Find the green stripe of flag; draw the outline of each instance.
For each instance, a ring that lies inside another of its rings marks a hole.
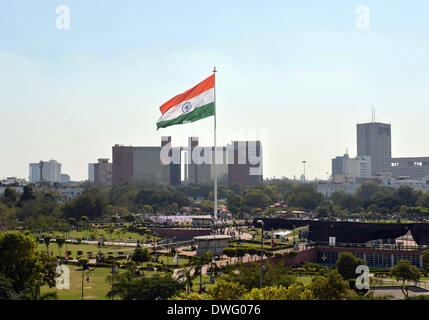
[[[183,114],[178,117],[174,119],[169,120],[160,122],[157,123],[157,129],[179,124],[181,124],[187,122],[194,122],[201,119],[214,115],[214,102],[213,102],[197,108],[193,111],[188,113]]]

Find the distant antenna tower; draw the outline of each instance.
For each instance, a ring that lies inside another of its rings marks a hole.
[[[375,110],[372,104],[372,123],[375,123]]]

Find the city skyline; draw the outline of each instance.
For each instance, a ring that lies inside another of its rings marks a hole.
[[[195,17],[207,13],[207,5],[194,2],[191,10],[173,3],[167,11],[164,5],[134,0],[122,6],[109,2],[64,1],[70,8],[70,30],[58,30],[55,26],[57,1],[50,0],[38,5],[18,0],[11,4],[0,4],[0,65],[2,69],[0,90],[3,139],[0,167],[0,177],[15,176],[28,179],[28,163],[56,158],[73,180],[87,180],[88,163],[100,158],[112,158],[111,147],[116,144],[133,145],[157,145],[161,136],[168,135],[179,145],[186,144],[186,129],[200,137],[201,144],[210,145],[212,141],[211,133],[203,134],[213,121],[208,119],[179,128],[156,129],[156,122],[160,115],[159,106],[168,98],[210,75],[213,65],[217,65],[218,130],[267,130],[267,141],[261,141],[268,151],[264,165],[264,177],[299,177],[303,173],[302,160],[306,161],[306,175],[307,179],[326,178],[331,166],[331,158],[348,150],[356,150],[355,124],[371,121],[371,106],[376,108],[378,122],[392,123],[392,157],[413,157],[429,155],[422,129],[429,114],[428,63],[426,57],[429,52],[426,36],[429,24],[424,14],[429,8],[429,4],[422,3],[407,7],[395,6],[386,1],[366,1],[370,12],[371,24],[369,30],[360,30],[355,27],[357,3],[345,3],[341,1],[312,5],[274,1],[269,8],[255,2],[219,3],[219,9],[196,26]],[[242,138],[233,136],[219,145]]]

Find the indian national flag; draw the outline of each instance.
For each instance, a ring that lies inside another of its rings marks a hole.
[[[160,108],[162,114],[161,118],[157,121],[157,129],[188,122],[193,122],[214,115],[214,94],[215,74],[209,77],[194,87],[181,94],[174,97],[162,105]]]

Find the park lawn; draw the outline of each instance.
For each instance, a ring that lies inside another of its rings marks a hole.
[[[88,254],[88,252],[92,252],[94,257],[99,251],[99,247],[97,245],[87,244],[73,244],[67,243],[67,250],[72,252],[72,257],[75,258],[77,257],[77,251],[82,251],[84,256]],[[100,248],[100,252],[103,252],[105,256],[109,252],[113,252],[115,256],[120,252],[129,253],[127,254],[132,254],[135,248],[131,247],[115,246],[104,246]],[[64,256],[66,248],[66,244],[65,243],[61,249],[61,254],[56,243],[51,243],[49,246],[49,252],[51,252],[55,255],[59,255]],[[46,251],[46,247],[45,244],[41,244],[39,243],[37,248],[41,251]]]
[[[89,276],[90,280],[88,283],[85,277],[84,280],[84,300],[106,300],[105,294],[110,290],[110,284],[106,281],[106,277],[110,274],[111,268],[96,268]],[[50,288],[46,286],[41,289],[42,294],[49,292],[56,292],[58,296],[58,300],[82,300],[82,274],[81,267],[70,265],[68,265],[70,272],[70,289],[64,289],[60,290],[56,288]]]
[[[171,256],[167,258],[168,257],[163,255],[158,257],[159,262],[163,261],[164,264],[173,264],[173,261],[174,257],[171,257]],[[178,260],[178,266],[180,267],[186,265],[189,261],[189,259],[181,257],[179,257]],[[148,262],[148,263],[152,263],[153,264],[152,262]],[[143,264],[146,265],[147,263]]]
[[[398,281],[394,278],[388,277],[390,278],[376,278],[377,282],[373,285],[380,286],[398,286],[402,285],[402,281]],[[425,288],[425,289],[429,289],[428,277],[421,277],[419,282],[418,283],[419,286]],[[405,284],[409,286],[414,285],[414,281],[406,281]]]
[[[305,286],[306,286],[306,287],[310,285],[312,281],[312,276],[298,276],[296,277],[295,278],[296,282],[300,282],[301,283]]]
[[[99,248],[97,245],[89,244],[73,244],[67,243],[67,250],[72,252],[72,257],[75,258],[77,257],[77,252],[82,251],[84,257],[89,253],[87,252],[92,252],[92,256],[95,257],[99,252]],[[134,253],[135,247],[113,246],[102,246],[100,250],[105,256],[109,255],[109,252],[111,252],[113,256],[119,255],[119,252],[123,252],[124,254],[131,255]],[[56,243],[51,243],[49,246],[49,251],[56,255],[60,255],[60,252]],[[173,257],[167,257],[162,255],[158,258],[161,263],[162,260],[164,264],[173,264]],[[181,257],[179,257],[178,262],[179,266],[183,266],[189,262],[189,259]],[[41,251],[46,251],[46,245],[38,243],[38,249]],[[66,245],[64,244],[61,250],[61,256],[64,256],[66,248]]]
[[[109,232],[103,229],[93,229],[86,231],[81,231],[73,230],[68,233],[68,237],[80,238],[84,238],[88,239],[92,237],[95,241],[103,237],[104,237],[105,241],[115,240],[122,241],[134,241],[139,240],[142,242],[151,241],[155,238],[158,240],[163,239],[160,237],[155,237],[152,235],[147,234],[141,235],[137,233],[128,231],[124,232],[119,231]],[[64,233],[60,232],[55,232],[50,234],[53,238],[56,236],[64,237]]]
[[[86,279],[86,275],[84,278],[84,300],[107,300],[106,295],[111,288],[111,284],[106,281],[107,276],[111,275],[111,268],[100,267],[102,268],[95,268],[90,274],[89,279],[90,277],[89,283]],[[60,290],[56,288],[50,288],[47,286],[41,288],[41,293],[56,292],[58,296],[58,300],[82,300],[82,271],[81,267],[72,265],[67,265],[70,270],[70,289],[64,289]],[[157,275],[162,276],[164,272],[148,271],[144,271],[144,277],[152,277]],[[125,272],[127,269],[119,269],[119,272]]]

